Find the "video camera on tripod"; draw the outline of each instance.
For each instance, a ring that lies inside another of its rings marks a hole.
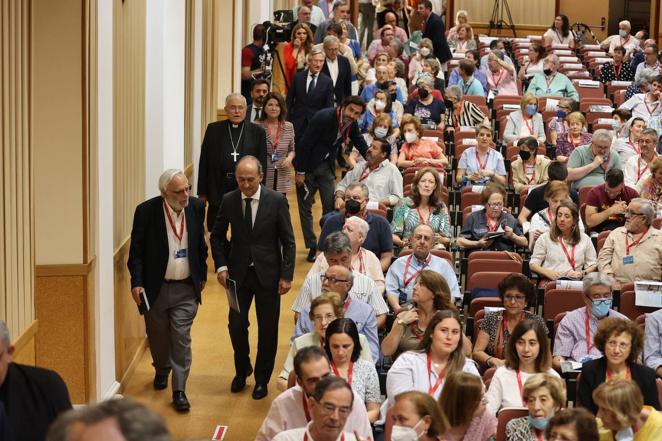
[[[263,22],[266,38],[266,44],[268,47],[268,56],[263,66],[262,72],[254,77],[258,76],[265,79],[269,79],[272,74],[274,61],[278,62],[277,67],[285,79],[286,85],[289,89],[289,85],[284,70],[283,64],[277,49],[279,43],[290,42],[294,19],[294,15],[292,10],[279,10],[274,12],[274,21],[267,21]]]

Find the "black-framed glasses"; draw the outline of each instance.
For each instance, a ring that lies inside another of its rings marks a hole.
[[[192,185],[190,185],[180,190],[169,190],[173,193],[177,195],[180,195],[186,193],[191,193],[192,189]]]
[[[349,280],[345,279],[340,279],[333,276],[327,276],[323,274],[321,274],[320,277],[320,279],[322,282],[327,281],[330,283],[334,283],[338,282],[343,283],[349,282]]]

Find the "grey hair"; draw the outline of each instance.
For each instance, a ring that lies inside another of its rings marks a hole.
[[[247,106],[247,102],[245,97],[239,93],[232,93],[228,95],[227,95],[225,99],[225,106],[227,107],[229,101],[232,99],[237,98],[235,99],[240,99],[245,107]]]
[[[498,49],[495,49],[491,51],[492,54],[502,61],[506,60],[505,59],[504,53],[503,51]]]
[[[163,195],[166,191],[168,186],[176,176],[182,176],[186,177],[184,172],[180,169],[166,169],[160,176],[158,182],[158,188]]]
[[[428,72],[420,74],[416,80],[416,85],[423,83],[431,87],[434,87],[434,80],[432,76]]]
[[[559,58],[557,55],[553,54],[549,54],[546,58],[555,66],[559,66],[560,63]]]
[[[644,129],[643,130],[641,136],[647,135],[650,136],[656,141],[659,139],[659,135],[657,131],[655,129],[648,127]]]
[[[599,129],[594,132],[592,139],[593,141],[598,140],[612,141],[612,136],[609,130],[605,129]]]
[[[605,286],[612,290],[615,283],[614,278],[609,275],[605,273],[597,272],[593,272],[586,274],[583,280],[583,291],[584,295],[588,296],[592,287],[594,286],[601,285]]]
[[[323,47],[327,48],[329,46],[333,44],[339,44],[339,38],[333,35],[328,35],[324,38],[323,43]]]
[[[313,47],[309,53],[307,59],[307,60],[311,60],[313,56],[322,54],[323,56],[324,54],[323,50],[319,47]]]
[[[657,76],[651,70],[643,69],[639,74],[637,78],[635,78],[635,83],[637,86],[646,85],[650,84],[655,76]]]
[[[10,332],[7,325],[5,321],[0,320],[0,339],[2,343],[6,350],[10,345],[11,343],[11,339]]]
[[[455,85],[446,88],[446,97],[452,96],[457,99],[460,100],[463,98],[463,94],[462,90],[459,86]]]
[[[346,188],[345,193],[356,188],[361,188],[362,194],[362,195],[366,200],[369,199],[369,189],[367,185],[363,183],[357,181],[357,182],[350,183]]]
[[[246,155],[242,157],[241,157],[237,164],[236,168],[237,168],[244,162],[249,161],[253,162],[256,166],[259,174],[261,175],[263,174],[263,170],[261,162],[255,157],[251,155]]]
[[[425,60],[425,62],[432,70],[437,72],[437,73],[441,70],[441,66],[439,62],[436,58],[429,58]]]
[[[391,41],[390,45],[395,51],[395,52],[399,57],[404,51],[404,45],[399,39],[395,38]]]
[[[655,211],[650,200],[643,198],[634,198],[629,202],[634,202],[640,204],[641,206],[640,210],[639,210],[641,214],[645,215],[648,227],[652,225],[652,224],[655,213]]]
[[[346,223],[350,221],[353,222],[357,223],[360,232],[364,239],[366,238],[370,228],[369,224],[363,219],[357,216],[352,216],[345,220]]]
[[[352,249],[351,242],[347,234],[341,231],[337,231],[332,233],[327,236],[324,242],[324,253],[336,253],[349,252],[351,255]]]

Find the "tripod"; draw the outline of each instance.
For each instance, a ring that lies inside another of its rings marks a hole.
[[[509,7],[508,0],[494,0],[494,4],[488,29],[488,35],[491,35],[492,30],[496,29],[500,30],[504,28],[509,28],[512,32],[514,37],[516,37],[516,31],[515,27]],[[507,15],[508,21],[504,20],[504,8]]]

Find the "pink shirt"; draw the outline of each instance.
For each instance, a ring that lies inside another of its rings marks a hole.
[[[406,142],[402,147],[402,150],[405,154],[405,160],[411,160],[418,158],[440,159],[444,151],[435,142],[427,139],[419,139],[418,143],[415,147]]]
[[[503,68],[501,68],[497,74],[488,69],[486,75],[489,87],[490,90],[497,89],[498,91],[498,95],[519,95],[517,84],[513,76],[508,71]]]

